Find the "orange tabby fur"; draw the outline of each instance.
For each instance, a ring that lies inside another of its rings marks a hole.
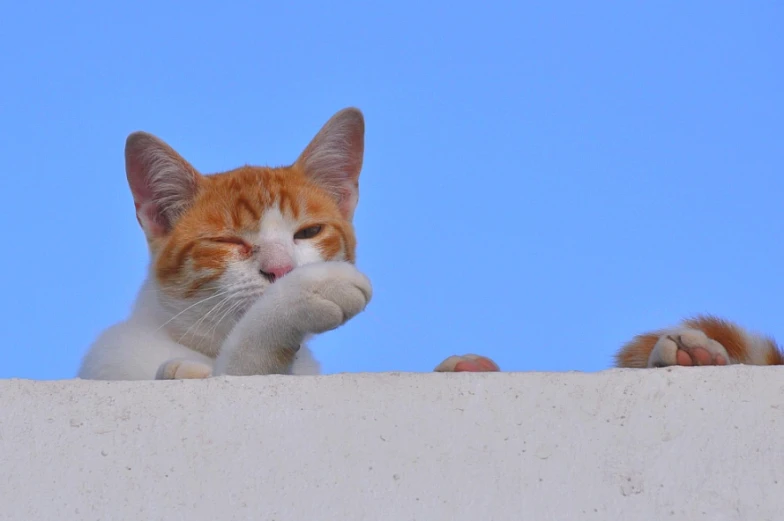
[[[274,168],[246,166],[220,174],[198,177],[198,194],[191,208],[179,221],[170,236],[151,239],[151,250],[155,258],[155,272],[164,290],[181,292],[183,297],[191,297],[204,286],[218,279],[231,261],[250,257],[252,253],[250,238],[258,232],[259,222],[267,208],[278,207],[285,214],[300,222],[302,228],[318,224],[322,225],[322,231],[311,240],[325,259],[341,259],[354,263],[356,242],[353,227],[341,213],[336,202],[320,187],[307,178],[300,168],[295,165],[290,167]]]

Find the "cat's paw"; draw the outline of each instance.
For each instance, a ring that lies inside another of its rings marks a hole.
[[[337,328],[364,310],[373,295],[370,280],[353,265],[347,262],[319,262],[298,267],[279,281],[281,290],[293,297],[291,310],[302,331],[308,333],[320,333]]]
[[[157,371],[155,379],[160,380],[200,379],[209,378],[212,374],[213,367],[205,363],[184,358],[176,358],[167,361],[162,364]]]
[[[449,357],[439,364],[434,370],[436,372],[493,372],[500,371],[499,366],[489,358],[473,354],[467,354],[465,355],[454,355]]]
[[[725,348],[718,342],[710,338],[702,331],[694,329],[683,329],[661,336],[651,352],[648,362],[648,367],[663,367],[676,365],[687,366],[727,365],[730,359]]]

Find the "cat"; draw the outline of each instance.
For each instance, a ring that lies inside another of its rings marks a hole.
[[[134,201],[137,219],[145,235],[150,255],[148,274],[129,317],[103,332],[86,352],[77,376],[84,379],[129,380],[206,378],[214,375],[319,374],[320,366],[305,343],[310,336],[337,328],[364,310],[373,295],[370,280],[354,266],[356,242],[352,221],[359,195],[359,179],[364,153],[364,116],[357,108],[346,108],[328,120],[292,165],[279,168],[244,166],[222,173],[204,176],[167,144],[151,134],[136,131],[127,137],[125,151],[126,176]],[[460,370],[473,370],[467,361]]]

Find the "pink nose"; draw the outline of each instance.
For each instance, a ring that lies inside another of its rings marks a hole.
[[[285,264],[281,265],[276,265],[264,267],[262,270],[262,274],[263,274],[273,281],[282,277],[288,273],[293,270],[293,266],[289,264]]]

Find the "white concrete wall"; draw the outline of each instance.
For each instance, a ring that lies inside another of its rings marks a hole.
[[[563,373],[439,374],[371,374],[300,377],[221,378],[206,381],[137,383],[70,381],[54,382],[2,381],[0,415],[0,519],[20,521],[101,520],[215,520],[219,519],[290,520],[558,520],[784,520],[784,368],[740,368],[610,371],[597,374]]]

